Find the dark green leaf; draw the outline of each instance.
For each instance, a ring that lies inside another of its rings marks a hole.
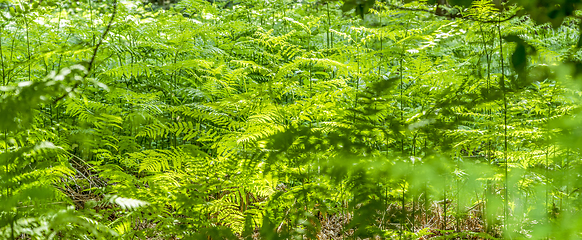
[[[512,64],[515,70],[520,74],[524,73],[524,72],[526,65],[527,59],[526,49],[524,45],[522,44],[518,44],[511,58]]]

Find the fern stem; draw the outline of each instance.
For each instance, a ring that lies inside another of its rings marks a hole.
[[[402,53],[399,63],[400,73],[399,72],[400,76],[400,120],[401,124],[404,124],[403,114],[404,112],[403,108],[404,104],[403,91],[403,61],[404,53]],[[404,154],[404,137],[402,137],[401,140],[401,153]]]
[[[9,62],[13,63],[14,49],[15,45],[16,35],[18,31],[14,31],[14,34],[12,38],[11,48],[10,53]],[[8,74],[7,85],[10,82],[11,78],[10,79],[11,74]],[[13,73],[12,75],[14,75]]]
[[[331,25],[330,15],[329,2],[326,3],[327,11],[327,30],[326,34],[327,40],[327,48],[329,49],[331,45],[330,37],[331,33],[330,31]]]
[[[10,224],[11,234],[10,232],[11,236],[11,240],[15,240],[16,239],[15,228],[15,222],[16,222],[18,218],[17,213],[18,210],[16,208],[16,212],[11,220]]]
[[[455,205],[456,210],[456,214],[455,218],[456,226],[455,228],[456,232],[460,232],[460,212],[460,196],[461,192],[460,185],[460,180],[458,176],[456,178],[455,176],[456,189],[457,193],[456,194],[456,207]],[[460,161],[461,156],[457,156],[456,161],[456,168],[459,169],[460,169],[459,161]]]
[[[503,45],[501,29],[500,23],[497,23],[497,27],[498,31],[500,53],[501,73],[501,81],[500,79],[503,101],[504,111],[503,116],[504,120],[504,159],[505,163],[504,172],[504,205],[503,209],[504,219],[504,227],[505,233],[508,233],[507,229],[508,219],[508,189],[509,185],[508,180],[508,146],[507,123],[507,92],[505,82],[505,70],[503,50]],[[499,20],[501,20],[501,14],[498,14]]]
[[[59,11],[57,19],[57,32],[60,32],[61,14],[61,12],[63,11]],[[58,64],[55,64],[53,61],[53,66],[52,70],[54,71],[56,66],[54,65],[56,65],[60,68],[62,57],[63,54],[59,54],[59,57]]]
[[[6,78],[5,67],[3,49],[2,44],[3,40],[2,38],[4,30],[5,25],[2,25],[0,29],[0,60],[2,71],[2,84],[3,86],[7,85]]]
[[[402,184],[402,198],[401,200],[402,202],[401,227],[400,237],[402,238],[402,234],[403,235],[406,228],[406,220],[407,216],[406,203],[405,197],[406,189],[406,182],[405,180]]]
[[[426,225],[428,222],[428,213],[429,207],[428,202],[428,180],[425,180],[424,183],[423,194],[424,222]],[[428,136],[425,136],[424,141],[424,152],[423,157],[425,157],[426,159],[427,153],[427,142]]]
[[[545,165],[545,203],[546,211],[550,210],[549,209],[549,202],[550,186],[549,165],[549,157],[550,151],[552,146],[550,142],[548,141],[546,148]],[[551,104],[553,100],[554,92],[553,90],[551,96],[548,100],[547,103],[547,111],[546,130],[546,134],[549,135],[551,130],[550,125],[550,120],[552,115],[552,111]],[[558,84],[555,84],[554,90],[555,90]],[[555,154],[555,149],[554,151],[554,156]],[[548,139],[549,141],[549,136]]]
[[[403,87],[404,89],[403,82],[403,77],[404,73],[403,68],[403,61],[405,54],[405,50],[406,46],[405,43],[403,43],[401,55],[399,60],[400,76],[400,121],[402,126],[400,127],[404,127],[404,119],[403,115],[404,111],[404,106]],[[401,141],[401,153],[404,154],[404,136],[402,136]],[[410,21],[408,21],[406,26],[405,37],[406,39],[408,36],[408,31],[410,23]]]
[[[309,90],[312,98],[314,95],[314,93],[312,87],[312,81],[313,83],[312,74],[312,68],[313,64],[311,60],[309,62]],[[311,120],[310,124],[312,122]]]
[[[484,50],[483,51],[486,57],[487,65],[487,73],[486,86],[486,90],[487,98],[490,99],[490,87],[491,71],[490,69],[491,65],[490,56],[488,52],[487,51],[487,43],[485,40],[485,35],[482,26],[482,24],[478,24],[481,32],[482,37]],[[489,137],[488,140],[486,151],[486,159],[488,163],[490,163],[491,153],[491,141]],[[491,110],[488,106],[485,110],[485,111],[488,117],[491,117]]]
[[[487,44],[484,30],[483,29],[482,24],[478,24],[480,29],[483,42],[484,51],[483,51],[486,57],[487,68],[486,89],[486,95],[487,99],[491,99],[490,89],[491,71],[491,57],[487,49]],[[490,165],[491,163],[492,145],[491,138],[492,137],[487,138],[486,150],[485,148],[486,154],[485,159]],[[484,218],[485,230],[487,233],[491,231],[489,222],[490,222],[486,213],[487,209],[486,208],[486,204],[483,204],[482,218]],[[491,187],[490,179],[487,179],[485,189],[483,196],[483,201],[487,201],[488,195],[484,193]],[[492,120],[492,113],[491,109],[487,106],[485,110],[486,115],[488,120]]]
[[[354,110],[356,110],[358,105],[358,95],[359,85],[361,73],[361,68],[360,64],[361,60],[360,47],[361,42],[358,42],[356,46],[356,50],[357,54],[356,58],[357,64],[357,75],[355,79],[356,80],[355,87],[354,107]],[[356,119],[356,112],[358,111],[354,111],[353,120],[355,125]],[[358,36],[358,33],[356,33],[356,36]]]
[[[569,165],[571,150],[569,146],[566,151],[567,151],[567,155],[566,156],[565,161],[563,164],[564,168],[563,166],[565,172],[564,175],[566,185],[565,194],[566,200],[566,204],[565,209],[569,211],[570,199],[570,163]]]
[[[412,172],[415,173],[416,171],[416,144],[417,134],[415,133],[413,137],[412,144],[412,154],[413,158],[412,163]],[[416,208],[415,210],[417,197],[416,195],[416,191],[413,191],[415,192],[411,194],[412,196],[412,224],[411,228],[413,233],[415,230],[415,218]]]
[[[544,171],[545,177],[545,208],[547,212],[549,209],[549,169],[549,160],[550,144],[548,143],[546,147],[545,156],[545,167]],[[548,113],[546,125],[548,125],[550,114],[551,110],[548,105]],[[547,126],[547,127],[546,131],[549,132],[549,126]]]
[[[29,32],[28,19],[25,14],[24,17],[26,36],[27,51],[28,59],[29,63],[27,64],[28,66],[28,81],[31,81],[31,64],[30,62],[31,58],[30,43]]]
[[[379,75],[382,74],[381,71],[381,67],[383,60],[383,35],[381,30],[380,33],[380,57],[378,67],[378,73]],[[382,26],[382,15],[380,14],[379,18],[380,26]]]
[[[93,21],[94,23],[93,16],[93,3],[92,5],[93,0],[88,0],[89,4],[90,16],[90,22],[92,37],[92,46],[95,46],[96,37],[95,32],[94,26]]]
[[[443,195],[443,220],[442,229],[445,230],[446,230],[448,218],[447,220],[447,210],[448,212],[447,206],[448,208],[447,199],[447,179],[446,174],[443,179],[444,180]]]

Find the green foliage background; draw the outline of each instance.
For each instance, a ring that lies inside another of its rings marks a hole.
[[[1,239],[326,239],[378,237],[384,239],[452,238],[483,239],[580,239],[582,231],[580,164],[581,39],[579,1],[445,1],[299,1],[219,1],[183,0],[166,9],[131,0],[30,1],[2,1],[0,44],[0,233]],[[327,223],[338,217],[344,221],[330,234]],[[438,8],[446,9],[446,14],[436,14]]]

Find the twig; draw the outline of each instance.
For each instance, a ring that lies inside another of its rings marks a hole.
[[[118,1],[114,0],[113,5],[113,10],[111,18],[108,24],[99,41],[95,47],[91,58],[88,64],[87,71],[83,77],[83,79],[84,79],[90,75],[88,74],[90,74],[99,49],[108,33],[109,32],[117,13],[117,7]],[[71,89],[61,96],[55,99],[52,103],[53,105],[67,96],[71,93],[76,90],[76,89],[80,84],[80,82],[77,82]]]
[[[108,183],[99,179],[99,182],[91,181],[89,177],[82,173],[79,169],[75,168],[76,171],[80,174],[88,181],[96,186],[103,186],[107,184]],[[74,158],[78,159],[79,160],[84,164],[86,165],[91,169],[95,170],[93,166],[92,166],[88,163],[79,157],[71,153],[67,152],[66,153],[68,154],[72,156],[73,157],[69,160],[76,164],[80,166],[82,166],[83,165],[74,160]]]
[[[515,14],[505,19],[499,20],[489,20],[485,21],[476,19],[474,18],[460,16],[456,16],[454,17],[458,17],[462,19],[473,21],[481,23],[499,23],[508,21],[518,16],[517,12]],[[413,11],[426,12],[431,14],[441,16],[432,11],[427,9],[411,8],[403,7],[390,4],[386,4],[386,6],[396,9],[401,10],[409,11]]]

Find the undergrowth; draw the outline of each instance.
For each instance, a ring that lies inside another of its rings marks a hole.
[[[392,239],[579,239],[582,227],[580,192],[580,63],[579,2],[572,0],[559,5],[546,1],[449,1],[335,1],[221,1],[183,0],[163,7],[130,0],[29,1],[2,1],[0,32],[0,234],[3,239]]]

